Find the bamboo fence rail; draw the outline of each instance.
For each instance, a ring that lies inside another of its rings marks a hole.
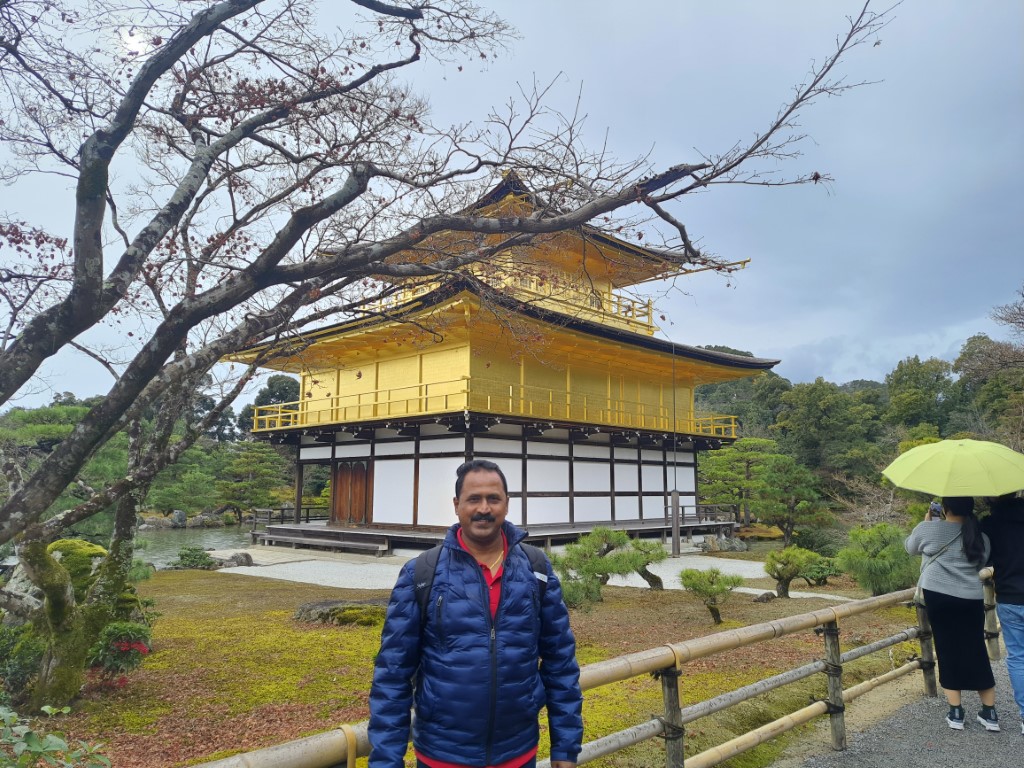
[[[583,691],[652,673],[662,681],[664,715],[585,743],[578,762],[584,764],[655,737],[665,737],[667,768],[709,768],[825,714],[829,714],[832,748],[839,750],[846,748],[844,714],[845,704],[888,682],[922,669],[925,696],[937,696],[934,653],[930,626],[923,606],[916,606],[917,625],[870,644],[840,653],[839,624],[844,619],[912,601],[914,589],[909,589],[625,655],[582,667],[580,680]],[[679,705],[679,677],[686,662],[811,629],[824,636],[823,658],[685,708]],[[819,673],[827,674],[828,697],[720,745],[684,759],[684,725],[769,691]],[[202,764],[202,768],[335,768],[370,754],[365,722],[295,741]],[[920,643],[920,656],[884,674],[844,690],[842,686],[843,664],[915,639]],[[978,574],[985,585],[986,634],[991,658],[999,658],[991,568]],[[539,761],[538,768],[550,768],[548,761]]]

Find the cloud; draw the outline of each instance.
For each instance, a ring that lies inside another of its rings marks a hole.
[[[855,49],[839,72],[850,81],[875,83],[814,105],[800,117],[803,155],[777,167],[792,175],[816,170],[836,176],[835,184],[776,189],[720,187],[682,201],[675,211],[705,247],[729,260],[752,259],[751,265],[730,281],[704,274],[678,281],[679,289],[658,302],[670,319],[664,334],[687,344],[722,344],[783,360],[777,371],[795,381],[881,379],[904,357],[953,359],[964,341],[978,331],[1003,339],[1006,333],[987,318],[992,307],[1012,301],[1024,280],[1020,223],[1024,209],[1024,143],[1019,140],[1024,118],[1024,4],[946,2],[899,4],[878,45]],[[522,35],[506,56],[458,71],[453,63],[426,61],[413,84],[431,99],[436,122],[482,123],[489,109],[517,93],[517,83],[556,81],[549,103],[570,113],[578,106],[588,117],[586,136],[592,148],[604,144],[621,160],[648,152],[660,167],[725,151],[767,126],[815,61],[820,63],[858,5],[796,0],[781,5],[750,0],[710,3],[652,0],[625,8],[618,0],[591,0],[583,13],[572,3],[528,3],[499,0],[492,8],[519,28]],[[91,365],[57,364],[66,377],[55,389],[84,387]]]

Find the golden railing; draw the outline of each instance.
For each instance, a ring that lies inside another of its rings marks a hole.
[[[603,324],[621,327],[636,333],[652,335],[656,329],[653,319],[653,302],[648,299],[635,299],[612,290],[588,290],[577,284],[559,279],[548,279],[525,273],[521,274],[496,276],[478,275],[481,279],[525,302],[534,303],[561,313]],[[436,283],[422,283],[403,289],[367,306],[369,311],[388,312],[436,288]]]
[[[528,301],[534,300],[542,305],[551,302],[553,310],[601,323],[620,326],[632,331],[650,335],[656,330],[653,321],[653,305],[651,300],[634,299],[611,290],[588,290],[576,284],[549,280],[528,274],[507,277],[502,280],[501,287],[508,289],[518,298]]]
[[[256,407],[253,424],[254,432],[458,412],[467,410],[484,413],[630,429],[653,430],[725,438],[737,438],[737,422],[733,415],[717,415],[694,418],[691,412],[678,409],[674,415],[671,406],[633,401],[622,398],[464,377],[448,381],[374,390],[362,393]]]

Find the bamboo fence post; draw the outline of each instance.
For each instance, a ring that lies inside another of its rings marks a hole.
[[[823,632],[825,645],[827,686],[827,700],[830,723],[832,749],[843,752],[847,746],[843,694],[842,671],[843,671],[839,638],[840,632],[837,621],[828,621],[823,627]]]
[[[914,603],[918,624],[918,635],[921,651],[921,664],[925,688],[925,695],[929,697],[937,697],[938,693],[935,669],[935,658],[931,626],[924,606]]]
[[[665,715],[663,719],[665,727],[664,736],[666,748],[666,762],[667,768],[684,768],[684,731],[681,714],[678,683],[680,675],[678,667],[674,666],[660,671],[662,686]]]
[[[1002,657],[999,645],[1000,630],[995,607],[996,599],[992,568],[987,568],[978,573],[983,582],[985,619],[984,624],[984,635],[986,642],[987,650],[990,660],[998,660]]]

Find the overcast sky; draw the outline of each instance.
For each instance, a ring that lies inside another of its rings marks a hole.
[[[953,360],[970,334],[1007,335],[988,318],[992,307],[1012,301],[1024,278],[1020,231],[1024,213],[1024,1],[905,0],[879,37],[880,43],[854,49],[841,71],[851,81],[880,81],[814,105],[802,115],[802,126],[812,138],[788,168],[794,175],[815,170],[835,176],[835,184],[774,189],[720,186],[675,208],[702,246],[729,260],[752,259],[750,266],[729,280],[713,275],[692,276],[678,283],[687,292],[662,301],[666,336],[691,345],[723,344],[783,361],[775,370],[795,383],[821,377],[838,383],[861,378],[880,380],[903,358],[915,355]],[[435,122],[479,120],[517,90],[517,82],[559,80],[551,96],[552,105],[571,111],[581,90],[589,140],[625,160],[648,152],[660,168],[722,152],[766,127],[814,62],[827,56],[860,4],[852,0],[720,1],[666,0],[551,2],[547,0],[480,0],[515,25],[521,37],[497,63],[464,67],[427,65],[415,82],[433,103]],[[48,365],[51,389],[86,395],[106,391],[111,383],[95,363],[79,358]],[[19,405],[45,405],[51,394],[45,391]]]
[[[906,0],[874,44],[853,50],[841,72],[850,81],[879,82],[815,104],[803,114],[802,125],[812,139],[791,166],[794,174],[817,171],[835,176],[835,184],[772,189],[720,187],[675,209],[704,247],[730,260],[753,259],[730,281],[715,275],[690,276],[676,284],[688,293],[661,303],[672,323],[664,328],[667,335],[685,344],[723,344],[783,361],[775,370],[792,381],[882,379],[901,359],[914,355],[954,360],[963,342],[974,333],[1007,336],[989,317],[992,307],[1012,301],[1024,280],[1024,251],[1020,242],[1024,200],[1024,1]],[[431,89],[436,116],[478,113],[534,75],[545,82],[564,72],[552,100],[570,110],[580,89],[590,137],[625,159],[650,151],[660,167],[701,160],[698,152],[720,153],[766,127],[811,66],[828,54],[860,2],[697,0],[553,2],[504,0],[492,4],[522,35],[508,55],[483,71],[448,75]]]

